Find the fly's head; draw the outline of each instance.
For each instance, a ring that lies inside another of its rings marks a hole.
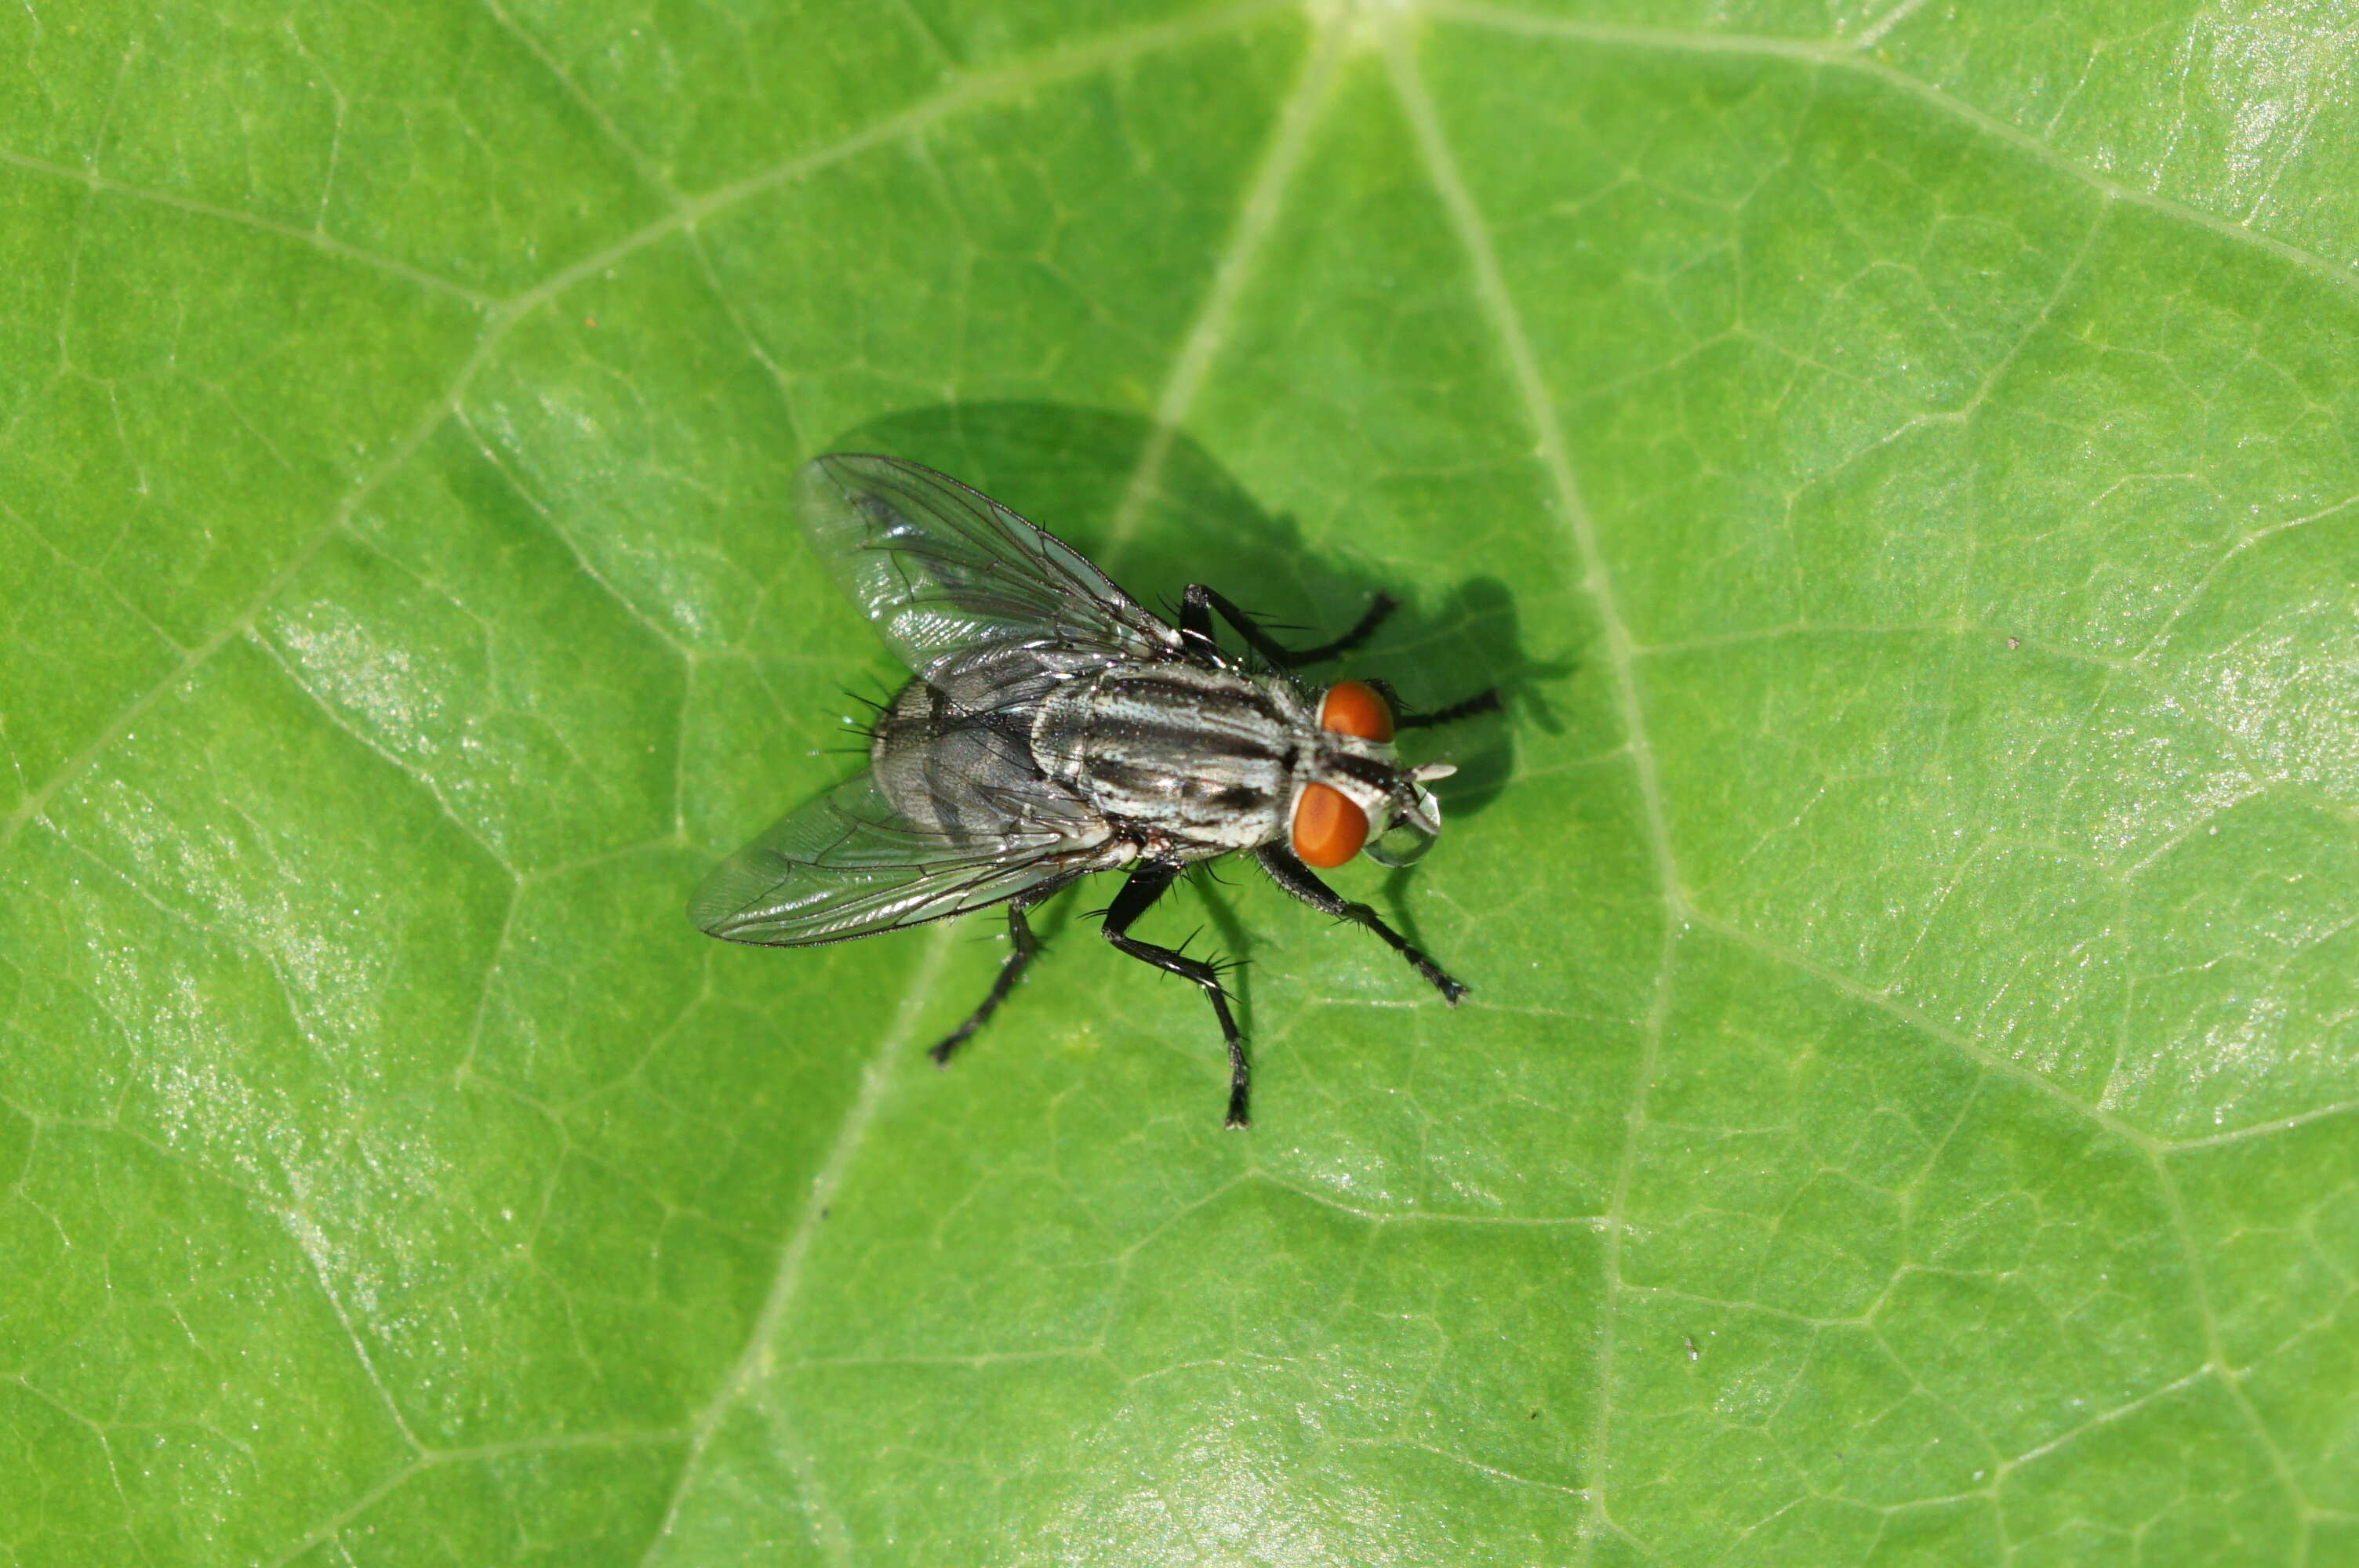
[[[1425,786],[1457,771],[1447,763],[1402,768],[1393,745],[1396,721],[1384,696],[1368,684],[1346,679],[1330,687],[1320,704],[1318,762],[1296,796],[1290,825],[1291,849],[1307,864],[1322,870],[1342,865],[1364,849],[1371,859],[1386,866],[1403,866],[1421,855],[1440,830],[1440,806]]]

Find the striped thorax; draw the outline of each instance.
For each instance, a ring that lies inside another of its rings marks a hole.
[[[1390,820],[1400,769],[1391,742],[1321,728],[1319,702],[1286,676],[1169,663],[1116,665],[1065,684],[1043,700],[1032,730],[1032,754],[1042,773],[1080,794],[1121,827],[1143,836],[1144,852],[1189,862],[1285,839],[1307,791],[1316,784],[1335,789],[1374,821]]]

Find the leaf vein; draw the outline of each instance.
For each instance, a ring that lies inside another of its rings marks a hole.
[[[140,186],[27,154],[0,148],[0,165],[81,184],[92,191],[150,203],[216,222],[244,227],[303,244],[329,255],[364,265],[430,291],[456,298],[487,311],[497,307],[496,297],[428,270],[337,238],[321,229],[308,229],[191,197]]]
[[[1252,270],[1265,248],[1343,57],[1345,27],[1332,22],[1321,29],[1247,186],[1230,233],[1216,260],[1210,287],[1172,363],[1154,411],[1150,433],[1108,527],[1099,557],[1110,570],[1125,549],[1167,462],[1176,435],[1208,376]]]
[[[727,1413],[770,1368],[769,1349],[791,1310],[823,1215],[842,1188],[893,1080],[893,1066],[911,1039],[940,979],[952,947],[953,923],[941,923],[932,928],[896,1011],[861,1078],[860,1087],[812,1182],[800,1215],[782,1247],[771,1290],[756,1315],[741,1353],[712,1399],[695,1419],[677,1483],[641,1563],[650,1564],[677,1525],[703,1458]],[[832,1562],[850,1562],[851,1545],[841,1520],[833,1517],[817,1490],[816,1463],[774,1413],[774,1433],[803,1490],[805,1502],[819,1521],[820,1546]]]
[[[1594,1421],[1584,1462],[1591,1509],[1582,1537],[1585,1552],[1593,1561],[1600,1530],[1609,1517],[1604,1454],[1609,1441],[1622,1238],[1652,1078],[1659,1057],[1685,908],[1640,690],[1632,637],[1622,613],[1593,519],[1585,506],[1549,387],[1499,263],[1492,232],[1460,170],[1408,45],[1396,33],[1386,39],[1389,73],[1429,179],[1441,201],[1466,258],[1475,294],[1498,341],[1584,576],[1583,586],[1596,610],[1615,707],[1622,722],[1665,914],[1661,946],[1653,979],[1621,1152],[1605,1217]]]
[[[1854,44],[1738,34],[1703,35],[1662,28],[1526,15],[1471,0],[1429,0],[1420,7],[1430,16],[1467,26],[1527,36],[1551,37],[1638,49],[1783,60],[1855,74],[1886,85],[2106,195],[2263,251],[2347,293],[2359,294],[2359,274],[2313,252],[2165,195],[2126,185],[2057,150],[2031,133],[1891,65],[1862,54]]]

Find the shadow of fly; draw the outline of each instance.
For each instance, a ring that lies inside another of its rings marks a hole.
[[[1005,903],[1011,946],[986,997],[930,1054],[941,1064],[993,1014],[1039,950],[1027,911],[1092,872],[1125,869],[1127,879],[1103,915],[1102,935],[1121,952],[1196,984],[1211,1002],[1231,1061],[1227,1126],[1246,1125],[1249,1067],[1217,964],[1132,936],[1133,925],[1191,864],[1249,851],[1281,889],[1315,909],[1373,931],[1453,1005],[1467,990],[1364,904],[1343,899],[1314,874],[1363,853],[1389,867],[1412,860],[1440,831],[1440,810],[1425,785],[1455,771],[1448,765],[1401,766],[1392,743],[1397,730],[1438,724],[1497,707],[1495,691],[1429,713],[1408,712],[1383,682],[1343,680],[1315,691],[1294,673],[1357,648],[1397,606],[1381,594],[1352,630],[1318,648],[1287,649],[1221,594],[1199,583],[1185,589],[1177,627],[1142,607],[1071,547],[970,488],[920,465],[877,455],[829,455],[800,473],[800,521],[827,568],[914,676],[874,718],[867,770],[788,815],[709,874],[689,906],[693,924],[718,938],[767,946],[815,946],[897,930]],[[1216,613],[1251,652],[1234,655],[1215,642]]]

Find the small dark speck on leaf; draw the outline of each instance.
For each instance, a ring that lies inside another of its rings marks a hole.
[[[2019,648],[2021,640],[2013,636],[2009,636],[2006,639],[2008,649],[2012,651]]]
[[[1683,1336],[1683,1344],[1689,1359],[1692,1362],[1700,1360],[1700,1352],[1692,1336]]]
[[[586,328],[594,330],[598,325],[597,319],[592,316],[585,316],[582,322]]]
[[[1539,1419],[1540,1411],[1537,1410],[1531,1411],[1528,1419],[1535,1420]]]
[[[828,1206],[823,1206],[819,1212],[818,1217],[823,1222],[830,1217],[831,1209]]]

